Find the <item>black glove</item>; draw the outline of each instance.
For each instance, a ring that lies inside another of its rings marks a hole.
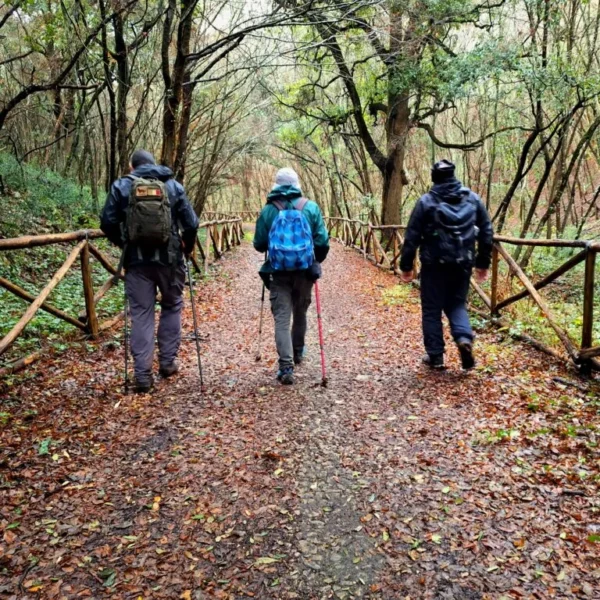
[[[310,268],[307,271],[307,276],[310,281],[315,282],[322,277],[322,270],[321,263],[314,261]]]
[[[259,275],[263,281],[264,284],[267,290],[270,290],[271,278],[271,273],[259,272]]]

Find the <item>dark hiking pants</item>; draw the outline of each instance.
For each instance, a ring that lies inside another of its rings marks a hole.
[[[422,325],[426,352],[431,356],[443,354],[445,349],[442,322],[442,312],[445,313],[450,323],[451,333],[455,342],[461,339],[473,340],[473,332],[470,325],[466,304],[472,269],[448,264],[444,265],[422,265],[421,277]]]
[[[171,364],[176,358],[181,340],[181,313],[183,305],[183,290],[185,282],[184,267],[178,267],[174,273],[172,267],[156,265],[140,265],[128,269],[125,278],[125,286],[130,308],[131,322],[131,351],[133,356],[136,381],[145,382],[151,378],[154,349],[155,321],[155,306],[158,289],[161,294],[161,310],[158,329],[159,362],[161,366]]]
[[[279,360],[279,368],[283,369],[294,366],[293,357],[294,351],[298,353],[302,350],[305,344],[305,338],[307,327],[307,310],[310,305],[313,282],[308,279],[304,272],[291,272],[287,273],[274,273],[270,288],[270,301],[275,323],[275,337]],[[293,318],[293,322],[290,330],[290,322]]]

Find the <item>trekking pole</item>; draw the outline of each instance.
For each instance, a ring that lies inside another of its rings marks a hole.
[[[129,383],[129,368],[128,364],[129,360],[129,338],[128,317],[129,307],[128,298],[125,290],[124,297],[124,354],[125,372],[124,379],[125,393],[128,393]]]
[[[187,264],[187,268],[188,280],[190,291],[190,295],[193,318],[194,331],[194,335],[197,353],[197,357],[200,380],[201,390],[202,392],[204,387],[203,376],[201,359],[200,344],[198,334],[197,320],[195,304],[195,300],[193,290],[193,285],[191,275],[190,259],[188,257]]]
[[[129,305],[124,276],[121,275],[124,266],[127,244],[124,244],[118,266],[113,278],[113,285],[118,287],[120,279],[123,279],[124,285],[124,328],[123,332],[124,344],[124,365],[125,369],[124,378],[124,390],[127,395],[129,387],[129,336],[128,319]]]
[[[265,294],[265,289],[266,287],[263,281],[262,289],[261,302],[260,318],[259,325],[258,348],[256,358],[256,362],[261,361],[262,357],[261,350],[262,341],[263,319],[264,308]]]
[[[261,305],[259,325],[258,348],[257,354],[255,359],[257,362],[262,360],[262,356],[261,352],[262,342],[263,318],[264,310],[265,292],[266,286],[263,280],[261,300]],[[267,253],[265,253],[265,262],[267,259]]]
[[[324,345],[324,341],[322,321],[322,317],[320,297],[318,281],[315,281],[315,293],[317,313],[318,330],[319,334],[320,352],[321,361],[322,379],[321,386],[326,387],[327,385],[327,381],[325,360]]]

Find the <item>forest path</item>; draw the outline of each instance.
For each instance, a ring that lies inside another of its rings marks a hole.
[[[421,366],[420,310],[416,291],[364,261],[357,253],[334,244],[321,285],[330,385],[321,388],[316,320],[311,306],[307,361],[297,371],[297,385],[283,388],[274,380],[276,365],[271,316],[266,301],[262,361],[255,362],[261,285],[256,273],[261,258],[247,243],[224,258],[197,290],[206,392],[200,395],[193,342],[183,342],[181,375],[169,382],[160,381],[153,395],[123,396],[119,388],[123,352],[107,341],[38,365],[2,391],[0,439],[0,598],[296,598],[301,600],[333,598],[411,599],[600,598],[598,470],[597,396],[564,369],[533,350],[504,341],[499,333],[482,334],[477,342],[481,366],[469,375],[460,371],[455,350],[450,347],[448,372],[430,373]],[[186,306],[185,329],[191,331],[191,314]]]

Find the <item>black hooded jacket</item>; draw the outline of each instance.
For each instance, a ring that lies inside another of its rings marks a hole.
[[[400,265],[401,271],[406,272],[412,271],[417,250],[420,246],[420,258],[422,264],[435,264],[439,262],[437,257],[438,251],[436,238],[433,234],[436,207],[440,200],[450,204],[464,202],[470,195],[470,200],[476,204],[477,250],[474,266],[481,269],[488,269],[490,265],[493,240],[493,234],[492,225],[486,209],[479,196],[464,186],[456,178],[443,183],[435,184],[428,193],[422,196],[417,203],[412,213],[406,230]]]
[[[150,179],[157,179],[166,183],[167,191],[171,206],[173,229],[173,235],[177,237],[178,263],[184,259],[181,250],[181,239],[187,249],[192,249],[195,242],[199,222],[181,184],[174,179],[172,170],[165,166],[145,164],[135,169],[131,174],[135,177]],[[126,240],[123,233],[132,182],[131,178],[127,176],[121,178],[114,182],[108,195],[101,217],[101,229],[112,243],[123,248]],[[125,266],[129,267],[141,264],[158,264],[166,266],[170,266],[168,250],[162,247],[159,251],[144,249],[132,244],[128,244],[125,259]]]

